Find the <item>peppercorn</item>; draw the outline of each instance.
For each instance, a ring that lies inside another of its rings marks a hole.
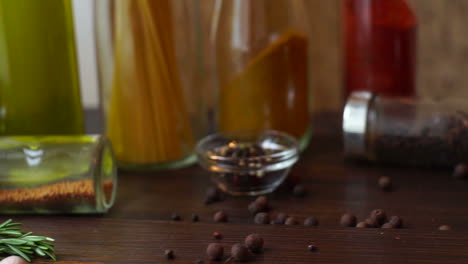
[[[178,214],[174,213],[171,215],[171,220],[176,221],[180,221],[181,219],[181,218]]]
[[[360,222],[356,224],[356,228],[368,228],[370,227],[368,223],[364,221],[362,222]]]
[[[250,256],[250,253],[247,247],[239,243],[237,243],[233,245],[231,249],[231,255],[236,261],[243,262],[248,260]]]
[[[270,218],[269,214],[264,212],[260,212],[255,215],[254,222],[257,224],[269,224],[270,222]]]
[[[386,176],[383,176],[379,178],[378,183],[379,187],[384,191],[390,191],[392,188],[392,182],[391,178]]]
[[[464,163],[460,163],[455,166],[453,174],[453,178],[458,179],[463,179],[468,178],[468,165]]]
[[[269,209],[269,201],[267,197],[265,196],[259,196],[255,201],[256,205],[257,203],[258,208],[262,210],[263,213]]]
[[[216,243],[212,243],[208,245],[207,250],[206,252],[209,259],[212,260],[221,260],[223,257],[224,253],[224,249],[220,244]]]
[[[311,244],[312,245],[308,245],[308,251],[313,252],[317,250],[317,247],[316,246]]]
[[[343,214],[340,220],[340,222],[341,226],[346,227],[352,227],[356,226],[357,219],[356,218],[354,215],[347,213],[345,214]]]
[[[289,217],[287,214],[283,213],[278,213],[280,214],[277,214],[275,221],[274,219],[274,224],[281,225],[285,224],[286,219]]]
[[[367,218],[365,221],[368,225],[369,228],[375,228],[380,226],[377,221],[376,219],[372,218]]]
[[[214,236],[212,237],[219,240],[223,238],[223,237],[222,233],[218,232],[214,232],[212,235]]]
[[[261,251],[263,247],[264,241],[262,237],[258,234],[249,234],[245,239],[245,244],[252,252],[256,252],[257,253]]]
[[[304,220],[304,226],[308,227],[317,226],[319,223],[317,218],[315,217],[309,217]]]
[[[296,225],[298,224],[297,220],[293,217],[288,217],[285,222],[285,225],[289,225],[288,226],[292,225]]]
[[[198,222],[199,220],[199,216],[196,214],[192,214],[191,220],[193,221],[191,222]]]
[[[371,218],[375,219],[380,226],[386,222],[386,215],[384,210],[380,209],[376,209],[371,212],[370,217]]]
[[[220,201],[221,199],[221,193],[219,189],[215,187],[211,187],[207,189],[206,194],[205,204],[209,204]]]
[[[380,227],[383,229],[393,229],[394,227],[394,225],[392,223],[388,222],[384,224]]]
[[[164,255],[165,255],[167,259],[174,259],[175,257],[173,250],[168,249],[164,251]]]
[[[398,228],[402,227],[403,223],[403,220],[398,216],[394,216],[390,217],[390,218],[388,222],[390,223],[395,227],[393,228]]]
[[[452,228],[448,225],[441,225],[438,229],[441,231],[450,231],[451,229]]]
[[[228,222],[228,216],[225,212],[221,210],[221,211],[216,212],[213,218],[215,222]]]
[[[304,197],[306,194],[306,190],[304,186],[300,184],[299,184],[295,186],[293,190],[293,195],[300,198]]]

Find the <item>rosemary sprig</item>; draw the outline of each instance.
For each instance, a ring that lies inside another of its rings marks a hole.
[[[48,257],[55,261],[56,257],[54,253],[54,245],[51,243],[55,240],[48,237],[32,235],[32,232],[23,232],[18,226],[23,225],[20,223],[13,223],[11,219],[10,219],[0,224],[0,254],[15,255],[19,256],[30,262],[35,256]]]

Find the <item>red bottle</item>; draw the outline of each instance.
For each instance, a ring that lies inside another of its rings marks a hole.
[[[343,0],[344,27],[343,29],[345,45],[345,71],[345,93],[347,97],[351,91],[362,90],[372,91],[387,96],[415,96],[416,33],[417,27],[417,18],[405,0]]]

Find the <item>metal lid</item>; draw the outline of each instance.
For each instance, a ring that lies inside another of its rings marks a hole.
[[[352,92],[347,101],[343,113],[343,121],[342,127],[343,131],[344,151],[346,156],[356,156],[361,157],[366,156],[366,141],[367,121],[370,102],[371,102],[374,96],[371,92],[360,91],[358,92]]]

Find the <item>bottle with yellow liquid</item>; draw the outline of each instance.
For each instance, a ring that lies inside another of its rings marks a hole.
[[[216,2],[212,19],[211,39],[214,50],[215,82],[215,102],[216,124],[218,129],[223,132],[248,131],[254,133],[261,130],[270,129],[277,130],[291,134],[300,140],[301,150],[307,146],[310,136],[310,107],[309,103],[310,75],[308,44],[309,40],[303,0],[234,0]]]

